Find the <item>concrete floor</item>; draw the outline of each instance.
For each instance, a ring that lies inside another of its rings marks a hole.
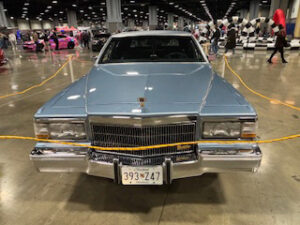
[[[142,186],[120,186],[109,180],[80,174],[63,174],[37,173],[27,157],[35,143],[28,141],[0,140],[0,225],[21,225],[120,224],[180,224],[251,225],[255,224],[274,225],[300,225],[300,139],[278,143],[262,145],[263,159],[261,167],[257,173],[217,174],[208,174],[198,177],[174,181],[173,185],[148,187]],[[239,52],[229,58],[230,64],[245,80],[250,86],[269,96],[300,106],[300,60],[298,52],[287,52],[288,65],[284,65],[274,59],[275,63],[271,65],[266,63],[268,52],[244,53]],[[51,54],[19,53],[15,55],[8,51],[7,55],[12,63],[0,68],[0,95],[24,89],[41,81],[56,71],[70,53],[74,53],[84,60],[91,60],[92,53],[85,51],[70,51],[66,50]],[[69,67],[66,67],[60,75],[42,87],[23,95],[0,100],[0,134],[33,136],[32,117],[36,110],[56,93],[71,83]],[[300,112],[268,102],[248,92],[227,69],[224,77],[237,87],[257,109],[259,116],[259,138],[264,139],[300,133]],[[83,63],[73,62],[76,79],[88,71],[93,62]],[[223,63],[221,57],[212,63],[216,70],[221,72]]]

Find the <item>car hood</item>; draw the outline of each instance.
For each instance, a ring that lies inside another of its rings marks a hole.
[[[188,111],[193,112],[198,112],[204,100],[213,77],[212,71],[210,65],[206,63],[128,63],[124,64],[105,64],[94,67],[87,78],[86,89],[86,108],[88,114],[97,114],[101,113],[107,114],[160,113],[166,112],[171,113],[179,113]],[[142,108],[139,99],[145,98],[145,104]]]
[[[238,91],[233,88],[227,81],[213,73],[210,65],[206,63],[129,63],[125,64],[106,64],[93,67],[89,74],[83,77],[59,93],[38,110],[36,117],[79,117],[85,117],[89,115],[139,115],[143,116],[160,115],[191,114],[199,114],[203,116],[256,116],[256,112],[253,108]],[[145,105],[142,107],[138,98],[145,98]]]

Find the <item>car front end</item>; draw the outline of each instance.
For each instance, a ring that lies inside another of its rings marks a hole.
[[[157,146],[153,148],[138,150],[98,150],[91,147],[80,147],[54,143],[38,142],[30,156],[36,167],[41,172],[80,172],[112,179],[119,183],[152,184],[170,183],[175,179],[201,175],[205,173],[213,173],[242,171],[255,172],[259,166],[262,155],[258,145],[251,143],[239,143],[223,144],[223,140],[255,140],[255,128],[256,124],[255,119],[244,118],[205,118],[194,115],[170,115],[161,117],[152,117],[102,116],[91,116],[86,119],[71,118],[59,119],[37,119],[35,124],[36,136],[40,138],[47,138],[89,146],[113,148],[118,147]],[[159,174],[162,178],[148,181],[141,180],[135,181],[136,177],[122,181],[125,173],[132,170],[132,168],[141,169]],[[166,144],[171,144],[171,146],[162,146]]]
[[[101,51],[98,61],[88,75],[75,82],[44,105],[35,115],[35,129],[36,137],[42,140],[57,140],[58,144],[39,140],[29,156],[37,169],[42,172],[79,172],[112,179],[118,183],[128,185],[154,185],[169,184],[175,179],[197,176],[207,173],[232,172],[242,171],[255,172],[260,164],[262,156],[259,146],[255,142],[256,138],[257,114],[251,105],[228,83],[213,72],[201,48],[195,39],[186,33],[154,32],[144,34],[140,33],[120,34],[110,39]],[[130,50],[116,49],[117,55],[110,51],[110,55],[122,58],[121,64],[117,59],[101,63],[102,59],[108,60],[104,53],[110,45],[116,46]],[[123,59],[137,56],[148,57],[148,50],[150,55],[149,61],[129,62],[124,63]],[[162,45],[157,49],[157,55],[152,52],[158,43]],[[158,61],[162,54],[164,61]],[[190,48],[189,53],[184,52]],[[172,53],[172,48],[177,50]],[[74,143],[69,145],[64,142]]]

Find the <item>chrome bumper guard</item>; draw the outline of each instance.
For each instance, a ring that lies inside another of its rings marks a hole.
[[[236,172],[240,171],[251,172],[256,172],[256,171],[260,165],[262,154],[259,147],[255,146],[252,152],[244,154],[222,154],[208,153],[210,151],[198,152],[197,160],[181,162],[174,162],[169,158],[166,157],[162,165],[164,172],[164,182],[167,184],[171,183],[174,179],[197,176],[207,173]],[[88,154],[78,154],[75,152],[50,152],[44,153],[41,151],[36,149],[31,152],[30,157],[38,171],[43,172],[82,172],[91,175],[103,177],[112,179],[119,184],[121,179],[120,174],[120,169],[122,165],[117,159],[110,163],[91,159]]]

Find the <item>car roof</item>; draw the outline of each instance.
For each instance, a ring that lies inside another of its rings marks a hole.
[[[192,34],[187,32],[179,31],[172,31],[158,30],[155,30],[151,31],[142,31],[124,32],[112,35],[112,37],[121,38],[125,37],[142,36],[188,36],[186,37],[192,36]]]

